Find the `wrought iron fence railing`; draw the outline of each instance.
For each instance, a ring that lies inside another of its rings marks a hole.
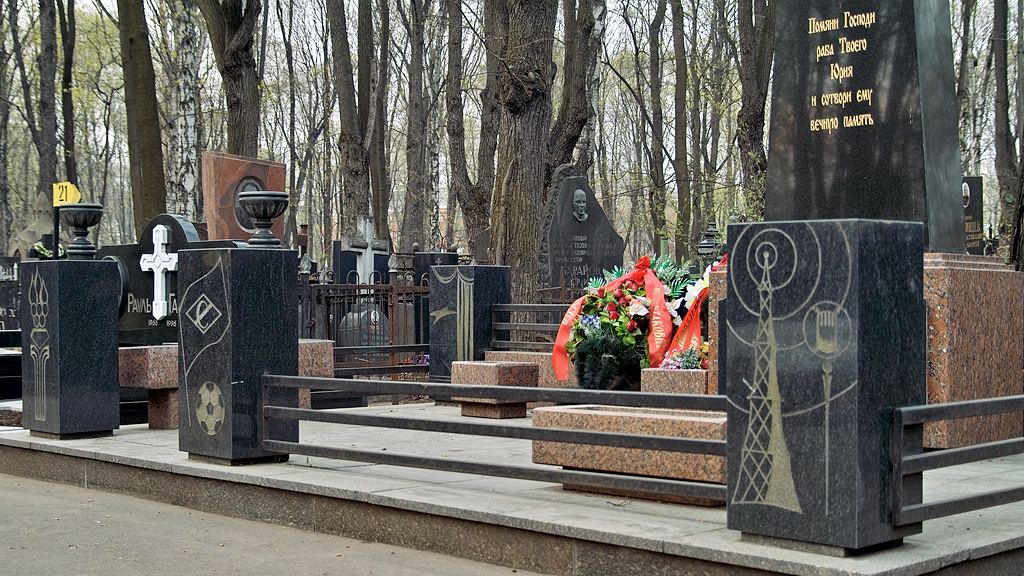
[[[727,400],[722,396],[618,392],[527,387],[482,386],[372,380],[339,380],[267,375],[263,377],[264,418],[393,428],[419,431],[570,443],[721,456],[726,454],[726,441],[551,428],[535,428],[524,423],[474,422],[369,414],[362,411],[320,411],[270,405],[268,392],[273,387],[326,389],[361,395],[393,395],[400,394],[442,397],[482,398],[518,402],[545,402],[655,408],[668,408],[725,412]],[[563,469],[541,465],[523,465],[398,454],[394,451],[368,450],[350,446],[332,446],[286,441],[264,436],[263,443],[265,449],[284,453],[493,476],[590,486],[612,490],[643,492],[666,496],[725,502],[726,486],[696,482]],[[273,427],[264,425],[265,432]]]
[[[904,477],[942,468],[1020,454],[1024,454],[1024,438],[1016,438],[957,448],[946,449],[924,453],[920,448],[907,442],[908,432],[929,422],[1024,411],[1024,395],[997,398],[899,408],[894,411],[895,422],[891,444],[891,456],[893,468],[892,521],[893,525],[904,525],[1018,501],[1024,501],[1024,478],[1020,485],[976,494],[966,497],[929,502],[906,502],[920,499],[920,495],[906,494],[901,481]]]

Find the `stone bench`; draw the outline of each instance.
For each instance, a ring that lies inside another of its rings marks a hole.
[[[708,455],[542,441],[533,441],[533,462],[561,466],[567,468],[721,484],[726,484],[726,457]],[[722,412],[620,407],[593,405],[537,407],[533,411],[533,426],[538,427],[717,440],[726,440],[726,414]],[[619,491],[583,485],[565,484],[564,489],[609,493],[621,496],[681,502],[702,505],[717,505],[721,502],[698,499],[668,497],[641,492]]]
[[[464,361],[452,362],[451,379],[453,384],[495,386],[521,386],[536,387],[538,382],[538,367],[536,363],[511,362]],[[527,403],[483,398],[453,397],[452,401],[461,402],[461,416],[499,419],[508,418],[524,418],[527,413]]]
[[[168,344],[155,346],[125,347],[119,349],[119,374],[121,388],[147,389],[149,427],[153,429],[178,429],[178,389],[178,344]],[[300,339],[298,348],[299,376],[333,378],[333,368],[333,341]],[[299,389],[299,408],[310,408],[310,389]]]
[[[484,354],[484,360],[488,362],[532,363],[538,366],[538,379],[537,386],[544,388],[575,388],[577,384],[574,369],[570,366],[568,380],[557,380],[554,373],[551,352],[516,351],[496,350],[487,350]]]

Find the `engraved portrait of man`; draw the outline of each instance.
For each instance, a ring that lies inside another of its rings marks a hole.
[[[573,215],[578,222],[583,222],[587,220],[588,216],[586,212],[587,204],[587,196],[585,191],[581,189],[575,189],[573,196],[573,204],[574,208]]]

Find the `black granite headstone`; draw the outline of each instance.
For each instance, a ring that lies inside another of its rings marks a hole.
[[[20,282],[19,277],[20,259],[15,257],[0,257],[0,330],[20,330],[19,315]]]
[[[236,247],[243,244],[231,240],[203,241],[192,223],[179,215],[161,214],[152,219],[143,231],[139,244],[105,246],[98,250],[96,258],[116,260],[124,278],[121,301],[122,312],[119,322],[119,342],[127,346],[146,346],[178,342],[179,307],[177,298],[178,272],[177,253],[183,249]],[[155,289],[158,277],[162,285],[160,290]]]
[[[457,361],[482,360],[484,351],[489,347],[492,337],[492,305],[511,302],[511,276],[510,267],[460,265],[456,266],[435,266],[431,268],[431,282],[430,321],[431,326],[429,376],[431,381],[446,382],[451,379],[451,362]]]
[[[962,187],[965,222],[966,244],[968,254],[975,255],[984,255],[985,241],[983,222],[983,176],[964,176]]]
[[[549,216],[543,236],[541,251],[541,283],[548,286],[559,286],[564,279],[565,287],[578,292],[586,286],[590,278],[601,276],[603,271],[623,264],[624,242],[609,221],[585,178],[568,175],[568,171],[560,170],[553,180],[552,189],[557,191],[549,203]]]
[[[346,236],[333,243],[334,282],[340,284],[385,284],[389,282],[389,246],[387,241],[375,238],[373,218],[365,216],[360,219],[361,236]]]
[[[895,2],[812,0],[784,0],[776,6],[776,44],[765,209],[765,220],[864,218],[914,221],[924,223],[926,250],[963,253],[965,244],[961,211],[961,180],[949,0],[922,2]]]
[[[919,223],[854,220],[778,222],[730,225],[724,369],[728,402],[728,527],[750,534],[856,549],[887,543],[921,531],[921,524],[895,527],[888,523],[892,478],[889,448],[893,408],[926,403],[926,313],[923,292],[923,227]],[[920,501],[921,477],[907,476],[908,502]],[[920,428],[912,442],[921,445]]]
[[[193,458],[233,464],[267,460],[283,460],[288,456],[263,450],[261,444],[264,422],[261,378],[263,374],[296,375],[298,370],[296,252],[292,250],[242,248],[224,249],[183,250],[179,252],[180,306],[179,377],[179,448]],[[274,439],[298,441],[298,422],[271,421],[273,425],[269,432]],[[274,405],[294,407],[298,405],[297,389],[275,389],[269,399]]]
[[[20,268],[23,296],[21,303],[23,355],[22,369],[23,425],[34,434],[67,438],[82,436],[108,435],[119,426],[119,392],[117,318],[120,280],[117,265],[109,261],[71,260],[24,261]]]
[[[431,267],[442,265],[458,265],[458,254],[454,252],[416,252],[413,257],[413,284],[418,285],[429,285]],[[430,293],[426,292],[415,297],[414,308],[414,316],[411,320],[415,327],[415,343],[429,343],[430,323],[427,319],[430,311]]]

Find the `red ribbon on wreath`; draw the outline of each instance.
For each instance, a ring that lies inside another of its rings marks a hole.
[[[671,320],[665,301],[664,286],[650,267],[650,260],[648,256],[643,256],[637,262],[634,269],[604,286],[605,291],[614,290],[627,281],[632,281],[640,287],[645,287],[647,298],[651,300],[650,312],[650,332],[648,343],[652,367],[660,366],[670,342]],[[571,336],[573,324],[579,316],[588,294],[574,301],[562,319],[552,354],[552,361],[556,379],[563,380],[568,379],[568,353],[565,346]]]
[[[701,291],[688,310],[675,334],[667,351],[666,356],[678,349],[700,348],[702,341],[700,322],[700,312],[708,297],[709,287],[705,286]],[[711,266],[711,271],[717,271],[720,266],[726,264],[727,254],[721,260]]]

